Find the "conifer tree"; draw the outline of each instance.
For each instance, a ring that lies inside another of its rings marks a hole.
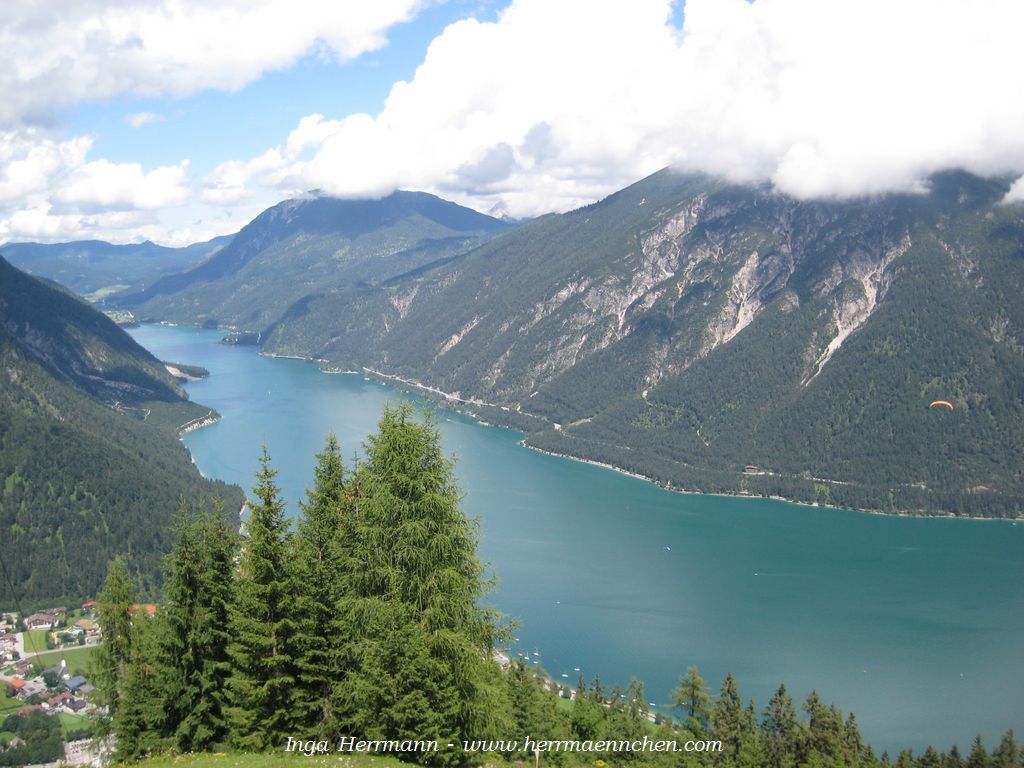
[[[476,556],[476,528],[461,511],[451,461],[441,452],[439,432],[429,416],[417,421],[410,405],[386,407],[377,430],[365,443],[365,461],[355,470],[353,481],[357,507],[354,557],[358,558],[351,599],[346,601],[343,616],[361,637],[357,667],[340,693],[349,732],[367,732],[370,728],[387,737],[437,738],[449,741],[484,737],[499,730],[503,686],[491,656],[498,633],[494,615],[477,607],[485,588],[483,568]]]
[[[851,712],[847,717],[843,727],[843,740],[846,753],[850,758],[854,765],[864,762],[865,754],[865,748],[854,713]]]
[[[984,746],[980,736],[977,736],[972,744],[972,748],[964,764],[966,768],[989,768],[990,764],[988,754]]]
[[[268,452],[264,448],[246,528],[247,537],[243,543],[231,610],[231,641],[228,648],[232,669],[227,681],[230,703],[229,714],[231,739],[241,750],[260,751],[270,748],[291,732],[294,725],[294,689],[296,678],[293,642],[295,633],[294,607],[295,585],[289,559],[289,538],[283,505]]]
[[[349,626],[337,620],[339,602],[344,599],[352,580],[347,574],[353,567],[351,550],[353,526],[350,496],[346,488],[346,473],[337,439],[331,434],[317,460],[314,472],[314,486],[308,493],[308,500],[300,504],[302,514],[298,523],[298,534],[294,540],[294,561],[296,577],[300,586],[296,599],[297,617],[295,643],[297,679],[296,717],[300,734],[310,739],[333,735],[337,727],[331,693],[336,685],[344,685],[347,644],[351,642]]]
[[[119,761],[135,760],[164,751],[171,743],[168,733],[172,729],[168,712],[169,705],[178,691],[177,682],[170,674],[172,667],[171,660],[165,656],[163,638],[168,629],[162,612],[152,617],[142,610],[135,609],[129,630],[129,656],[124,668],[117,714],[113,722],[113,731],[116,741],[116,754]]]
[[[765,755],[767,768],[792,768],[798,763],[798,745],[800,738],[800,730],[793,702],[784,685],[780,685],[764,711],[762,726],[765,736]]]
[[[103,693],[108,709],[108,714],[111,719],[116,717],[119,705],[119,695],[131,651],[131,620],[130,609],[134,601],[133,588],[124,560],[119,556],[113,560],[109,566],[104,586],[98,597],[97,605],[99,622],[103,630],[104,641],[97,649],[95,655],[96,682]]]
[[[591,740],[600,738],[603,732],[604,706],[597,694],[588,690],[585,676],[581,673],[578,680],[577,691],[571,714],[571,723],[573,732],[579,740]],[[595,677],[595,685],[600,685],[599,680]]]
[[[820,758],[827,760],[834,758],[846,758],[844,738],[844,723],[837,709],[823,704],[817,691],[812,690],[808,696],[803,708],[808,715],[808,731],[807,735],[809,755],[809,759]]]
[[[567,739],[568,735],[565,718],[560,715],[556,697],[544,689],[542,680],[519,659],[512,663],[506,674],[509,701],[514,736],[519,737],[528,735],[536,739]]]
[[[998,746],[992,756],[992,768],[1020,768],[1024,762],[1024,756],[1015,738],[1012,728],[1004,734]]]
[[[685,725],[696,734],[702,733],[707,726],[711,715],[713,700],[696,666],[690,666],[684,675],[680,677],[680,684],[673,692],[673,702],[675,707],[682,710],[686,718]]]
[[[161,657],[168,660],[172,690],[167,709],[169,736],[178,749],[185,752],[200,751],[225,738],[227,732],[226,709],[226,681],[230,671],[228,652],[231,590],[237,545],[236,536],[226,525],[221,504],[217,500],[212,518],[202,511],[194,520],[187,519],[184,502],[177,530],[174,550],[168,559],[162,610],[166,630],[160,638]]]
[[[723,752],[727,757],[735,759],[739,752],[745,736],[744,730],[745,716],[743,704],[736,684],[732,674],[728,673],[722,685],[719,697],[714,710],[713,723],[715,737],[723,742]]]

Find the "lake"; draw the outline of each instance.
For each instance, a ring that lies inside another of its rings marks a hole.
[[[799,704],[812,688],[845,712],[855,712],[865,739],[879,751],[932,744],[946,751],[955,741],[965,753],[977,733],[991,750],[1008,727],[1024,733],[1024,523],[897,518],[807,507],[769,500],[677,494],[613,471],[523,448],[515,431],[483,426],[455,412],[438,412],[445,448],[456,456],[466,513],[480,522],[480,554],[499,581],[488,600],[517,622],[517,650],[539,659],[554,679],[574,684],[579,673],[624,686],[633,675],[645,681],[648,700],[666,705],[679,675],[696,664],[715,694],[728,671],[760,711],[782,681]],[[184,439],[202,473],[251,488],[262,444],[268,445],[291,515],[311,482],[314,457],[329,430],[337,434],[347,458],[355,454],[388,400],[416,399],[355,375],[325,374],[310,362],[262,357],[252,348],[220,345],[220,331],[144,325],[131,334],[162,360],[202,365],[212,376],[188,385],[191,398],[222,413],[219,423],[187,434]]]

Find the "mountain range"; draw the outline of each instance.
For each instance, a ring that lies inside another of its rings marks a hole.
[[[422,193],[398,192],[380,201],[340,200],[314,195],[284,202],[260,215],[207,262],[119,300],[143,318],[207,324],[252,333],[266,352],[315,358],[332,368],[367,370],[445,391],[488,421],[518,427],[530,446],[612,464],[678,489],[768,495],[877,511],[1005,516],[1020,514],[1024,485],[1024,309],[1024,208],[1003,202],[1010,182],[951,171],[933,176],[926,191],[841,201],[801,201],[772,190],[666,169],[592,205],[564,214],[547,215],[515,227]],[[929,407],[940,399],[953,407]]]
[[[179,272],[201,263],[226,245],[234,237],[230,235],[180,248],[161,246],[148,241],[138,244],[118,245],[96,240],[49,244],[22,242],[0,245],[0,251],[11,264],[34,275],[51,279],[94,301],[99,301],[121,292],[141,290],[164,275]]]
[[[0,257],[0,478],[0,554],[16,594],[10,594],[6,580],[0,592],[2,606],[95,597],[110,561],[116,554],[130,554],[143,592],[155,594],[164,554],[169,551],[172,527],[182,498],[194,503],[219,496],[233,515],[244,501],[239,488],[203,479],[178,439],[178,429],[186,423],[216,417],[212,411],[190,401],[163,365],[104,315],[64,289],[21,272]]]
[[[303,303],[312,296],[377,285],[449,259],[512,227],[507,223],[425,193],[398,191],[380,200],[345,200],[315,195],[286,201],[267,210],[239,231],[228,245],[200,265],[179,274],[165,276],[142,291],[117,298],[118,306],[127,306],[142,317],[262,331],[300,310]]]

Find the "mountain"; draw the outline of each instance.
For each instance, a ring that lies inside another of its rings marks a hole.
[[[261,214],[237,234],[230,244],[202,264],[180,274],[166,276],[144,290],[119,299],[119,303],[141,316],[194,323],[198,322],[254,331],[268,328],[311,297],[356,287],[376,285],[429,264],[441,263],[476,246],[510,228],[510,224],[425,193],[399,191],[379,200],[346,200],[316,195],[284,201]]]
[[[935,176],[928,194],[889,195],[848,202],[803,202],[774,192],[665,170],[586,208],[533,221],[445,264],[372,285],[310,297],[294,305],[283,322],[263,328],[265,351],[316,357],[344,369],[365,366],[502,407],[476,407],[488,420],[524,428],[530,445],[610,463],[689,490],[760,493],[875,510],[988,515],[1020,514],[1024,481],[1024,208],[1001,203],[1009,183],[952,172]],[[955,409],[927,407],[938,398],[951,401]]]
[[[21,602],[30,604],[42,601],[75,601],[97,594],[111,557],[129,552],[144,589],[153,594],[159,576],[163,554],[169,551],[171,526],[182,497],[192,500],[220,496],[230,511],[238,510],[243,500],[240,488],[203,480],[178,439],[178,426],[215,415],[208,409],[190,402],[162,364],[101,313],[61,288],[25,274],[0,257],[0,477],[0,553]],[[15,598],[4,584],[0,604],[13,606]]]
[[[621,466],[676,488],[769,495],[871,510],[1001,516],[1021,514],[1024,479],[1024,207],[1002,203],[1010,183],[952,171],[934,176],[927,193],[886,195],[850,201],[800,201],[771,190],[664,170],[588,207],[533,220],[467,251],[354,279],[322,254],[310,259],[304,246],[316,236],[282,237],[245,264],[240,257],[221,276],[204,283],[197,269],[183,292],[145,305],[160,320],[192,317],[259,332],[264,351],[311,357],[343,369],[366,368],[416,381],[475,402],[464,404],[490,421],[520,427],[531,446]],[[208,269],[302,204],[293,201],[258,218],[203,269]],[[946,399],[954,409],[928,405]]]
[[[126,290],[140,290],[164,275],[179,272],[192,267],[210,257],[230,242],[233,234],[180,248],[163,247],[148,241],[140,244],[119,245],[93,240],[53,244],[25,243],[8,243],[0,248],[9,263],[32,274],[51,279],[90,299],[97,301]]]

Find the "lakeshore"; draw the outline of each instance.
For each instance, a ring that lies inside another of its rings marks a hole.
[[[518,445],[523,435],[513,430],[480,428],[477,415],[452,403],[438,420],[447,454],[454,453],[465,512],[478,520],[481,558],[499,581],[485,602],[519,621],[515,649],[540,660],[554,678],[575,682],[578,666],[590,680],[598,673],[607,685],[625,685],[633,675],[645,681],[650,701],[664,705],[685,668],[696,664],[712,689],[731,671],[759,710],[782,681],[799,701],[813,688],[845,712],[854,712],[875,750],[898,746],[967,744],[978,733],[993,743],[1008,727],[1023,728],[1006,713],[1024,712],[1024,692],[1009,683],[1024,664],[1018,653],[1024,618],[1015,607],[1024,604],[1024,526],[973,526],[962,520],[927,520],[803,506],[763,498],[667,492],[651,482],[581,461],[558,459]],[[256,355],[256,349],[219,344],[219,335],[209,330],[147,327],[132,332],[163,359],[184,360],[209,368],[210,378],[187,385],[191,397],[222,414],[216,428],[185,433],[184,442],[204,475],[251,487],[261,444],[268,445],[291,515],[312,482],[313,458],[328,431],[336,432],[348,465],[386,402],[404,398],[423,404],[422,395],[399,392],[402,383],[378,381],[366,372],[327,377],[307,362]]]

